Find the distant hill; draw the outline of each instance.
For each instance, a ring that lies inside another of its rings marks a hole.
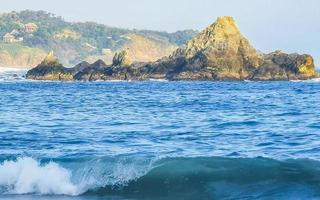
[[[67,22],[60,17],[55,16],[54,14],[43,11],[36,11],[24,10],[26,11],[5,13],[0,15],[0,35],[1,39],[0,46],[0,66],[18,66],[31,67],[41,62],[41,61],[51,49],[65,66],[70,66],[84,60],[92,62],[98,59],[102,59],[107,63],[111,63],[112,58],[116,52],[126,49],[132,54],[133,61],[144,61],[142,62],[154,61],[168,55],[177,48],[185,43],[198,33],[196,31],[190,30],[180,31],[172,33],[144,30],[132,30],[116,28],[92,22],[78,23],[73,23]]]

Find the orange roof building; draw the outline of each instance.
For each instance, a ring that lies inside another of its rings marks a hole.
[[[24,25],[24,28],[25,32],[29,33],[36,32],[38,28],[38,26],[34,23],[28,23]]]

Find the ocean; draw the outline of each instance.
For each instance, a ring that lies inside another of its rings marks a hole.
[[[107,82],[53,82],[24,80],[23,75],[26,71],[8,70],[1,70],[0,78],[0,199],[28,200],[170,200],[261,199],[320,199],[320,80],[285,82],[207,82],[185,81],[174,82],[160,81],[128,82],[119,81]]]

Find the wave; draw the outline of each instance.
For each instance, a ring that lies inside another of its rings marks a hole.
[[[66,169],[61,167],[56,163],[51,162],[41,166],[39,162],[31,158],[19,158],[15,161],[5,161],[0,167],[0,186],[2,193],[13,194],[27,194],[31,193],[44,194],[65,194],[74,195],[78,194],[76,185],[71,182],[71,173]]]
[[[52,161],[44,160],[40,161],[30,158],[20,158],[3,161],[0,167],[0,186],[2,194],[34,194],[95,195],[137,197],[170,197],[174,199],[255,199],[266,198],[287,199],[291,197],[296,199],[311,198],[320,194],[320,162],[311,160],[291,160],[281,161],[263,158],[230,158],[208,157],[184,158],[166,158],[162,159],[119,157],[91,159],[64,159]]]

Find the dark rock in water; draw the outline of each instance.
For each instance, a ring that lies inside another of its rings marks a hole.
[[[89,67],[90,67],[90,63],[89,63],[85,61],[84,61],[80,63],[73,68],[73,71],[78,72],[80,72],[84,70]]]
[[[318,76],[315,70],[314,62],[312,57],[308,55],[286,54],[279,51],[268,54],[263,54],[258,52],[241,33],[232,17],[219,17],[216,22],[197,35],[197,36],[188,42],[184,48],[180,48],[173,52],[169,57],[165,57],[155,62],[149,63],[132,63],[130,55],[127,50],[115,54],[112,65],[108,66],[101,60],[91,64],[83,62],[73,68],[64,68],[56,59],[48,58],[35,68],[28,72],[27,78],[47,80],[83,80],[87,81],[106,80],[140,80],[157,79],[180,80],[285,80],[308,79]]]
[[[42,80],[55,80],[68,81],[73,80],[73,75],[71,70],[67,68],[63,67],[63,65],[59,63],[58,59],[54,56],[53,52],[50,52],[44,60],[36,67],[32,69],[27,72],[26,77],[27,79]]]
[[[94,81],[99,80],[103,80],[104,74],[108,67],[103,60],[99,60],[94,63],[88,66],[87,66],[82,70],[78,70],[76,74],[74,75],[74,79],[77,80]]]
[[[307,55],[290,54],[286,54],[280,51],[276,51],[276,52],[264,55],[264,63],[260,66],[258,70],[256,70],[251,78],[253,80],[288,80],[309,79],[317,76],[313,59],[311,56]]]

